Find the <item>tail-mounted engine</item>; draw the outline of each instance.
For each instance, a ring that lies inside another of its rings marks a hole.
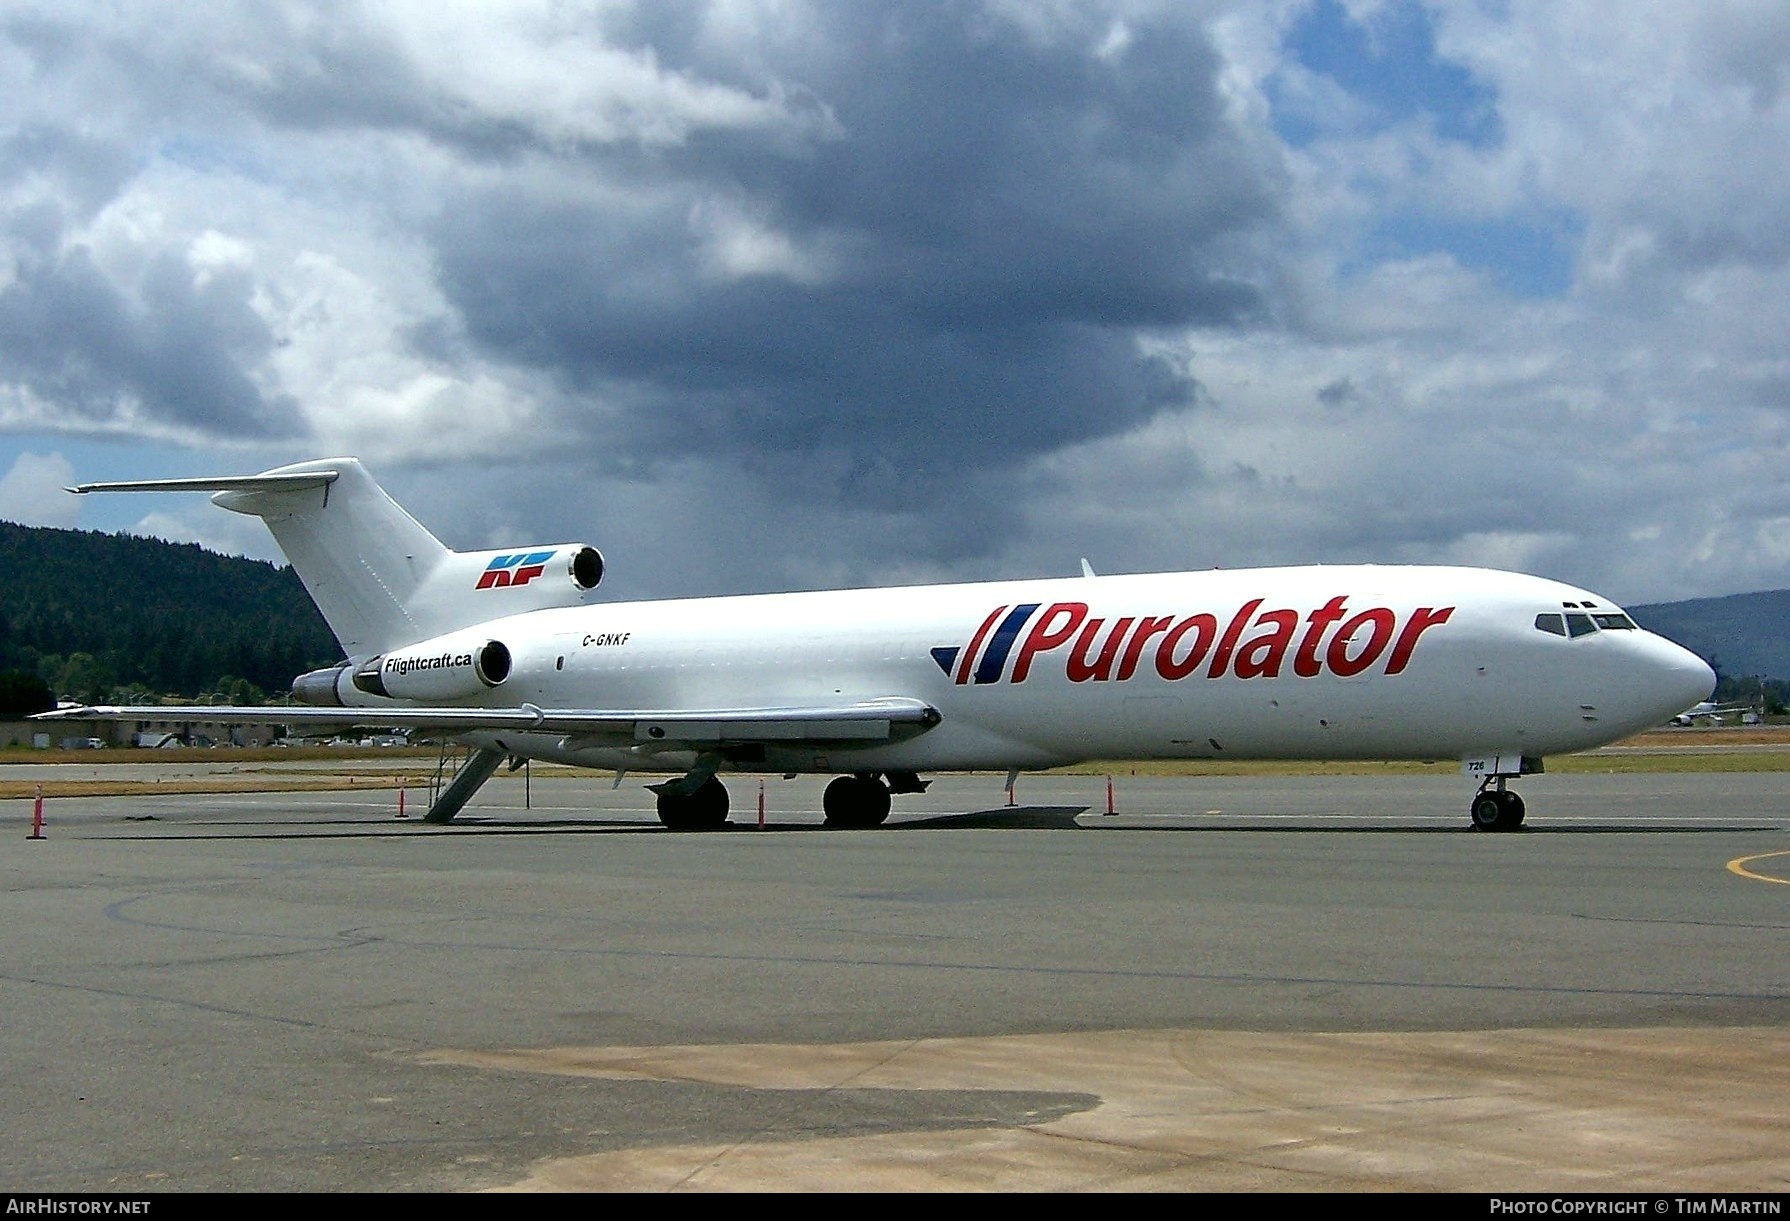
[[[605,562],[598,549],[578,542],[475,552],[450,552],[439,558],[420,587],[404,600],[404,611],[410,622],[425,630],[445,631],[459,625],[535,610],[572,607],[586,604],[604,576]]]
[[[348,663],[300,675],[293,683],[293,697],[300,702],[320,706],[366,705],[368,701],[360,696],[435,702],[455,702],[474,697],[500,685],[510,676],[513,660],[510,649],[500,641],[469,633],[458,633],[383,653],[356,666]]]
[[[474,696],[502,684],[509,676],[513,660],[509,649],[499,641],[463,636],[440,638],[377,656],[358,667],[351,678],[355,688],[369,695],[406,700],[452,700]]]
[[[483,552],[455,553],[443,562],[444,576],[475,592],[520,590],[527,586],[550,598],[564,594],[567,604],[575,604],[579,596],[597,587],[604,573],[604,559],[596,548],[581,544],[559,544]]]

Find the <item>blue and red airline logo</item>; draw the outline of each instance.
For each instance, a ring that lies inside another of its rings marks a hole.
[[[491,560],[479,578],[476,585],[477,590],[525,585],[543,573],[554,551],[544,551],[517,553],[497,556]]]
[[[1173,682],[1203,671],[1205,678],[1275,678],[1287,671],[1304,679],[1327,672],[1344,678],[1360,675],[1377,666],[1386,676],[1403,673],[1424,634],[1447,623],[1455,608],[1422,606],[1401,613],[1385,606],[1351,607],[1341,594],[1308,611],[1286,607],[1262,610],[1263,599],[1255,597],[1229,614],[1094,616],[1083,602],[1034,603],[997,607],[982,621],[966,646],[933,647],[930,655],[954,684],[1024,683],[1036,662],[1060,667],[1071,682],[1127,680],[1143,668]]]

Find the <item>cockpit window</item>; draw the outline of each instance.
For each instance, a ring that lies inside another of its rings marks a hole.
[[[1576,638],[1590,635],[1600,630],[1638,630],[1638,626],[1627,614],[1617,611],[1586,611],[1577,607],[1591,607],[1591,603],[1563,603],[1568,609],[1563,613],[1546,612],[1536,615],[1534,625],[1537,630],[1551,634]]]

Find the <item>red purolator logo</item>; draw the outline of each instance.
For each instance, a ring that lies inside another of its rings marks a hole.
[[[1037,665],[1060,663],[1070,682],[1126,681],[1147,667],[1164,679],[1314,677],[1326,673],[1349,678],[1371,671],[1395,676],[1405,670],[1424,635],[1448,622],[1455,608],[1420,606],[1401,612],[1385,606],[1349,607],[1347,595],[1337,595],[1305,613],[1291,608],[1262,609],[1264,598],[1251,599],[1227,615],[1203,611],[1182,615],[1126,615],[1111,619],[1093,614],[1088,603],[1067,601],[998,607],[987,616],[964,649],[935,649],[934,658],[956,684],[1024,683]]]

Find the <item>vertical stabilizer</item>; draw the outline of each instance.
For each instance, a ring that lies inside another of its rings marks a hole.
[[[413,614],[413,596],[451,551],[385,493],[355,458],[333,458],[284,466],[218,491],[212,500],[221,507],[262,517],[349,657],[360,657],[419,639],[435,628]],[[314,483],[295,477],[316,476]],[[256,487],[254,478],[268,481]]]

